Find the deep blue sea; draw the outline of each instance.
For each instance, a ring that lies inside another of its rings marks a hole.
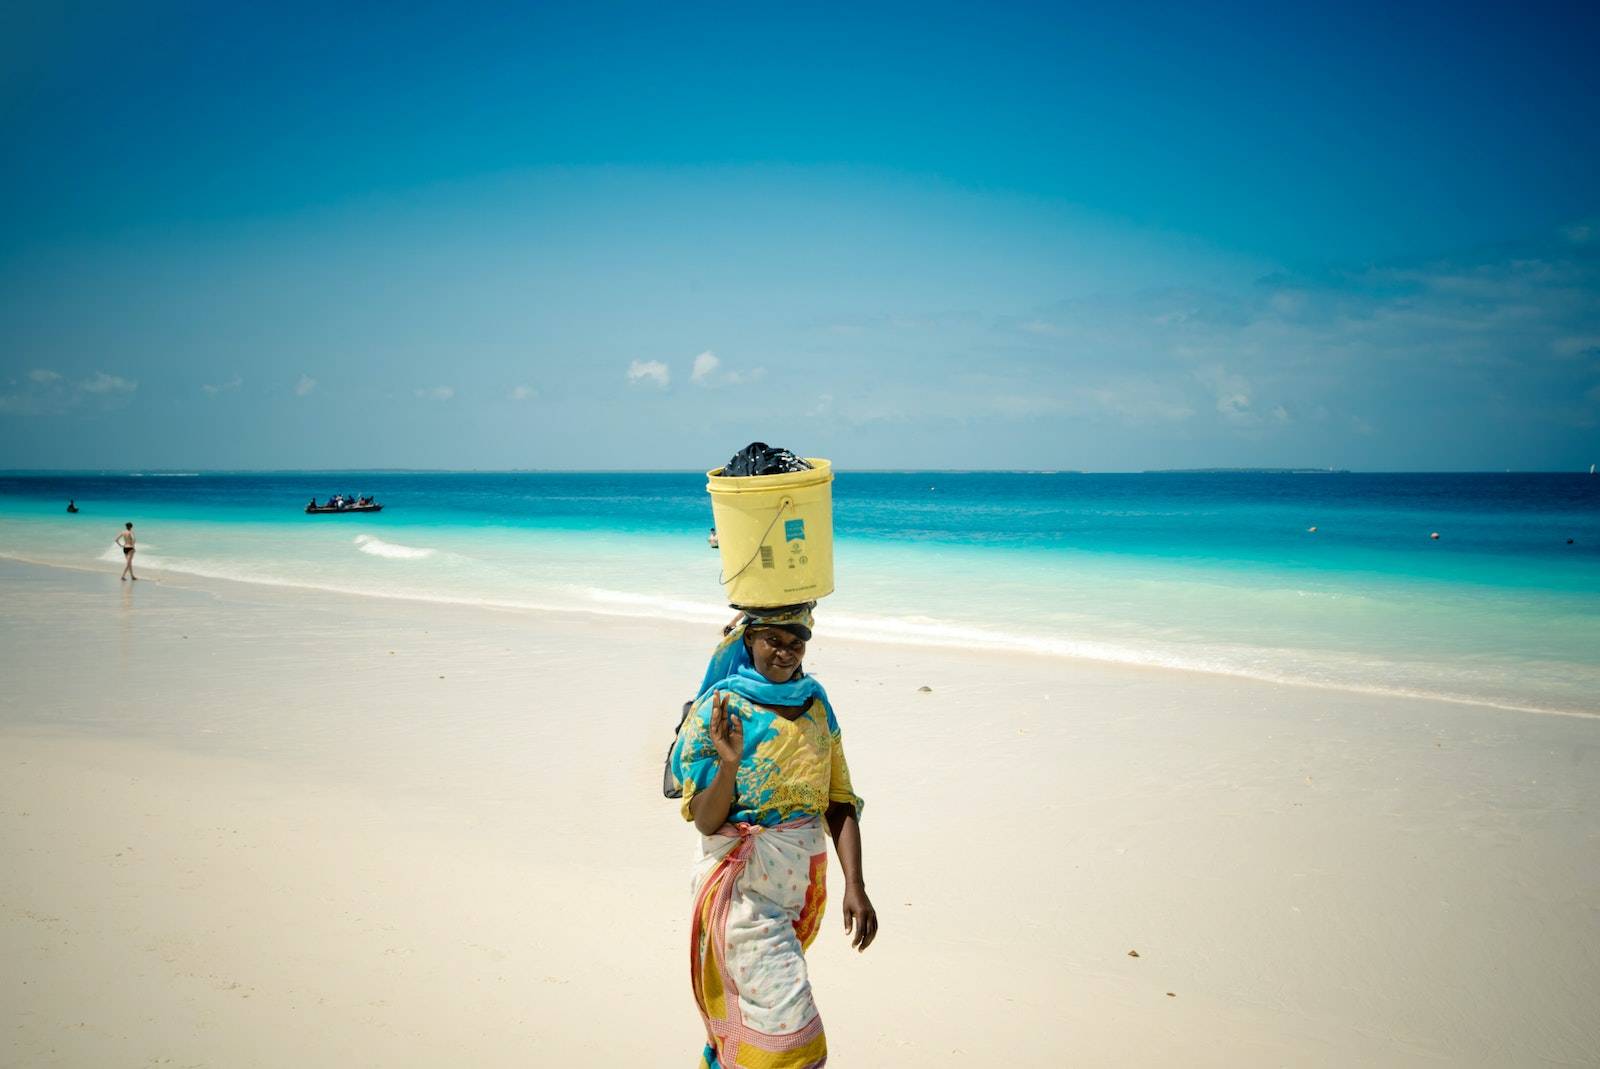
[[[1578,474],[1143,473],[844,472],[834,481],[837,591],[819,609],[819,633],[915,644],[1004,649],[1208,671],[1331,687],[1417,694],[1542,711],[1600,713],[1600,476]],[[716,554],[705,546],[711,511],[701,473],[185,473],[153,471],[0,475],[0,556],[116,571],[121,559],[111,541],[125,520],[135,521],[145,568],[304,588],[308,597],[350,593],[528,608],[710,621],[725,619]],[[308,498],[371,493],[387,507],[380,515],[313,517],[301,512]],[[69,497],[83,511],[64,514]]]

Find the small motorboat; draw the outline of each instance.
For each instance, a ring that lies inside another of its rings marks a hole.
[[[373,502],[364,504],[348,504],[339,506],[329,505],[316,505],[308,504],[305,508],[306,514],[317,514],[377,513],[382,511],[383,505],[379,503]]]

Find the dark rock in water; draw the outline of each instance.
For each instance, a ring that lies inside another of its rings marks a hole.
[[[932,688],[925,685],[918,688],[919,692],[924,693],[932,693]]]

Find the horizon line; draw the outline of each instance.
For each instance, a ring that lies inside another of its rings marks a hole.
[[[135,477],[146,474],[207,476],[226,475],[449,474],[529,474],[584,475],[624,474],[705,475],[708,469],[688,468],[490,468],[354,467],[320,468],[220,468],[154,467],[84,468],[0,468],[0,477],[15,477],[85,475]],[[1204,466],[1179,468],[1106,469],[1100,470],[1068,468],[947,468],[861,467],[842,470],[864,474],[958,474],[1112,475],[1189,474],[1363,474],[1425,475],[1486,474],[1593,474],[1581,468],[1483,469],[1479,468],[1437,469],[1377,469],[1289,466]]]

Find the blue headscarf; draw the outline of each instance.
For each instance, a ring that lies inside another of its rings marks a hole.
[[[809,636],[813,622],[811,611],[814,602],[777,609],[746,609],[744,620],[729,633],[713,652],[696,698],[697,703],[713,690],[728,690],[758,704],[770,706],[805,706],[814,698],[821,700],[831,719],[832,709],[824,688],[816,679],[799,670],[787,683],[773,683],[756,670],[744,639],[746,632],[753,628],[778,627]]]

